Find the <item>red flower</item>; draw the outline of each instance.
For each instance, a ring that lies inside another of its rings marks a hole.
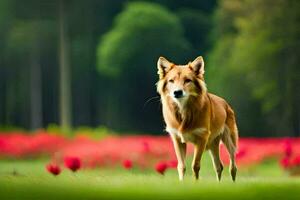
[[[61,170],[59,166],[54,164],[48,164],[46,167],[46,168],[48,172],[54,174],[52,175],[56,175],[55,176],[60,174]]]
[[[171,168],[177,168],[177,166],[178,162],[176,160],[172,160],[168,162],[168,167]]]
[[[123,167],[126,169],[130,169],[134,166],[133,165],[131,160],[124,160],[123,163]]]
[[[236,159],[239,159],[245,156],[247,152],[246,149],[240,149],[236,154]]]
[[[294,167],[299,167],[300,165],[300,155],[298,155],[298,156],[294,158],[291,162],[291,165]]]
[[[80,170],[81,164],[81,160],[77,157],[67,157],[64,159],[64,163],[65,167],[66,167],[73,171],[74,172],[76,172],[79,168]]]
[[[289,168],[291,163],[290,162],[289,158],[288,157],[284,157],[284,158],[280,160],[280,165],[284,168]]]
[[[163,175],[164,175],[165,172],[168,167],[167,163],[163,162],[160,162],[156,164],[155,169],[157,172]]]
[[[292,147],[291,140],[289,139],[285,141],[284,149],[285,157],[291,157],[292,153]]]
[[[150,153],[150,147],[148,142],[145,141],[141,144],[143,144],[143,153]]]

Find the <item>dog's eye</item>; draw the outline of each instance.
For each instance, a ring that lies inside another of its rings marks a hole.
[[[171,79],[167,82],[174,83],[174,81],[175,80]]]
[[[185,79],[184,81],[185,85],[187,83],[189,83],[193,81],[190,79]]]

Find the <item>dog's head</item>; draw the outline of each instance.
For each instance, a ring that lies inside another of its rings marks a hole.
[[[204,80],[204,59],[200,56],[193,61],[185,65],[177,65],[173,63],[168,61],[166,58],[162,57],[159,58],[157,64],[158,72],[159,76],[159,80],[157,84],[157,90],[160,95],[169,98],[176,103],[182,106],[189,98],[193,97],[197,97],[206,93],[206,86]]]

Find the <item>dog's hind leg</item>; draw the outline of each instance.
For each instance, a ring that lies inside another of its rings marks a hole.
[[[223,169],[223,165],[220,159],[220,153],[219,155],[220,147],[219,149],[220,143],[220,141],[221,137],[219,136],[211,143],[210,148],[210,152],[213,163],[217,177],[217,178],[220,182],[221,178]]]
[[[224,131],[222,137],[222,141],[225,145],[229,153],[230,157],[230,171],[233,182],[234,180],[235,182],[237,170],[235,159],[235,155],[237,147],[238,139],[238,132],[236,123],[235,118],[234,112],[230,107],[228,104],[226,109],[227,115],[227,117],[225,123]]]

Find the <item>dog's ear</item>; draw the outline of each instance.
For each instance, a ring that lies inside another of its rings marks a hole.
[[[163,79],[169,70],[172,68],[173,64],[174,63],[169,62],[166,58],[162,57],[159,57],[157,64],[158,72],[157,72],[159,76],[160,79]]]
[[[195,73],[197,74],[195,75],[204,75],[205,70],[204,69],[204,61],[202,56],[197,57],[191,64],[190,62],[190,65]]]

